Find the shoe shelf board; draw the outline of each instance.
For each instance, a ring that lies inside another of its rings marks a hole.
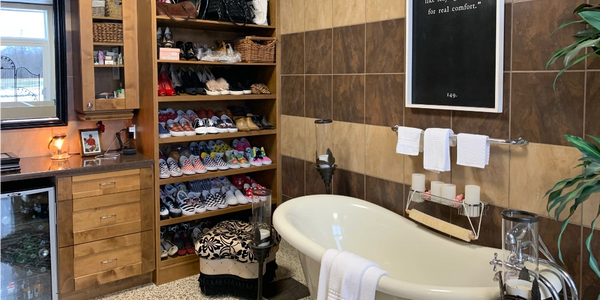
[[[199,257],[194,253],[192,254],[188,254],[184,256],[174,257],[175,258],[170,257],[164,260],[159,260],[157,263],[158,266],[156,270],[157,272],[155,279],[157,285],[159,285],[176,280],[187,277],[192,276],[197,276],[200,272],[199,261]]]
[[[276,63],[252,63],[248,62],[232,63],[217,62],[207,61],[193,61],[171,60],[157,60],[158,63],[176,64],[207,65],[230,66],[276,66]]]
[[[96,46],[124,46],[124,43],[112,42],[108,43],[100,42],[94,42],[93,45]]]
[[[246,168],[231,169],[223,171],[208,171],[207,173],[191,175],[184,175],[176,177],[172,177],[164,179],[159,179],[159,185],[172,184],[172,183],[193,181],[196,180],[205,179],[223,176],[227,176],[243,174],[264,171],[271,170],[275,170],[277,167],[276,163],[272,163],[271,165],[253,166]]]
[[[247,137],[256,136],[260,136],[273,135],[277,134],[277,129],[268,129],[270,130],[248,131],[240,131],[233,133],[208,134],[204,135],[185,136],[181,137],[159,138],[159,144],[181,143],[185,143],[197,141],[203,141],[219,139],[225,139]]]
[[[211,211],[207,210],[206,212],[198,214],[187,216],[183,216],[175,218],[171,218],[164,220],[160,220],[160,227],[165,226],[177,224],[206,218],[236,212],[247,210],[252,208],[252,204],[246,204],[242,205],[229,206],[228,208],[215,210],[216,211]]]
[[[197,263],[198,263],[199,259],[198,255],[194,253],[192,254],[187,254],[183,256],[171,257],[167,257],[169,258],[160,261],[160,267],[163,268],[175,265],[181,264],[185,264],[193,261]]]
[[[94,65],[94,68],[124,68],[124,65],[103,65],[97,64],[99,65]]]
[[[204,95],[189,95],[167,96],[158,96],[158,102],[184,102],[207,101],[224,101],[247,100],[269,100],[276,99],[278,95],[272,94],[253,94],[249,95],[220,95],[216,96]]]
[[[185,28],[186,29],[197,29],[217,31],[246,32],[262,32],[260,31],[272,32],[275,30],[275,26],[268,26],[251,24],[247,24],[244,26],[238,26],[230,22],[214,21],[208,20],[192,19],[185,21],[176,21],[172,20],[167,16],[156,16],[157,23],[157,27]]]
[[[95,21],[122,21],[123,19],[122,17],[118,17],[98,16],[93,16],[92,20],[93,19]]]

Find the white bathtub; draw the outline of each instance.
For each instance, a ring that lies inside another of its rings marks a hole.
[[[496,300],[499,295],[498,283],[493,281],[494,273],[489,263],[494,257],[495,252],[501,253],[498,249],[477,246],[454,240],[435,233],[379,206],[354,198],[330,195],[317,195],[297,198],[286,202],[276,209],[273,220],[274,226],[284,239],[299,251],[300,259],[311,295],[316,299],[321,258],[326,249],[334,248],[354,253],[375,262],[391,275],[380,278],[375,299],[462,300]]]

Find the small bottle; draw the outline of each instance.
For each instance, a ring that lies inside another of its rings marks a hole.
[[[99,51],[98,54],[98,62],[100,65],[104,65],[104,53],[103,51]]]
[[[41,297],[43,294],[43,286],[41,283],[40,276],[38,276],[35,283],[33,287],[34,297],[37,298]]]
[[[123,65],[123,58],[122,53],[119,53],[117,61],[118,61],[118,65]]]

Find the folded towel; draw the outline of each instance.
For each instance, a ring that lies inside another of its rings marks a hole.
[[[342,252],[336,249],[328,249],[323,255],[321,259],[320,268],[319,282],[318,287],[318,293],[317,300],[326,300],[327,298],[329,278],[331,267],[335,258]]]
[[[381,277],[385,275],[389,275],[389,273],[385,271],[378,267],[371,267],[364,273],[360,288],[360,294],[358,300],[373,300],[375,297],[376,288],[379,281]]]
[[[396,149],[396,152],[400,154],[415,156],[418,156],[419,154],[421,142],[421,138],[423,130],[417,128],[405,127],[398,127],[398,141]]]
[[[431,128],[424,131],[424,169],[436,172],[443,172],[451,170],[450,151],[450,137],[453,132],[451,129]]]
[[[463,133],[457,135],[457,164],[463,166],[474,167],[483,169],[489,162],[490,145],[488,136],[471,134],[461,134]]]
[[[369,268],[374,267],[379,268],[378,265],[357,255],[344,251],[335,258],[331,267],[328,286],[327,300],[358,300],[359,298],[362,280],[365,273]],[[375,289],[377,283],[375,281]],[[372,280],[367,282],[372,283]],[[370,287],[367,292],[373,287]]]

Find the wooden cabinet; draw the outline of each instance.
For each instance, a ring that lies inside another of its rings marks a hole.
[[[79,23],[71,27],[80,31],[74,35],[73,48],[73,61],[81,68],[75,68],[75,75],[79,70],[81,77],[75,76],[75,87],[80,87],[80,95],[75,95],[75,108],[80,120],[132,119],[134,110],[139,108],[139,73],[137,29],[137,0],[128,0],[122,1],[122,17],[94,16],[92,10],[92,0],[71,0],[72,6],[73,22]],[[96,36],[100,36],[99,32],[114,32],[103,29],[108,27],[98,25],[116,25],[122,32],[122,38],[107,41],[99,40]],[[116,55],[112,59],[116,64],[110,65],[98,60],[98,51],[113,51],[122,55],[122,65]],[[123,97],[107,98],[100,93],[112,93],[121,89],[125,91]]]
[[[59,298],[72,299],[88,298],[127,288],[151,281],[151,272],[155,270],[154,219],[154,181],[151,168],[146,168],[61,178],[57,180],[57,204],[59,259]]]

